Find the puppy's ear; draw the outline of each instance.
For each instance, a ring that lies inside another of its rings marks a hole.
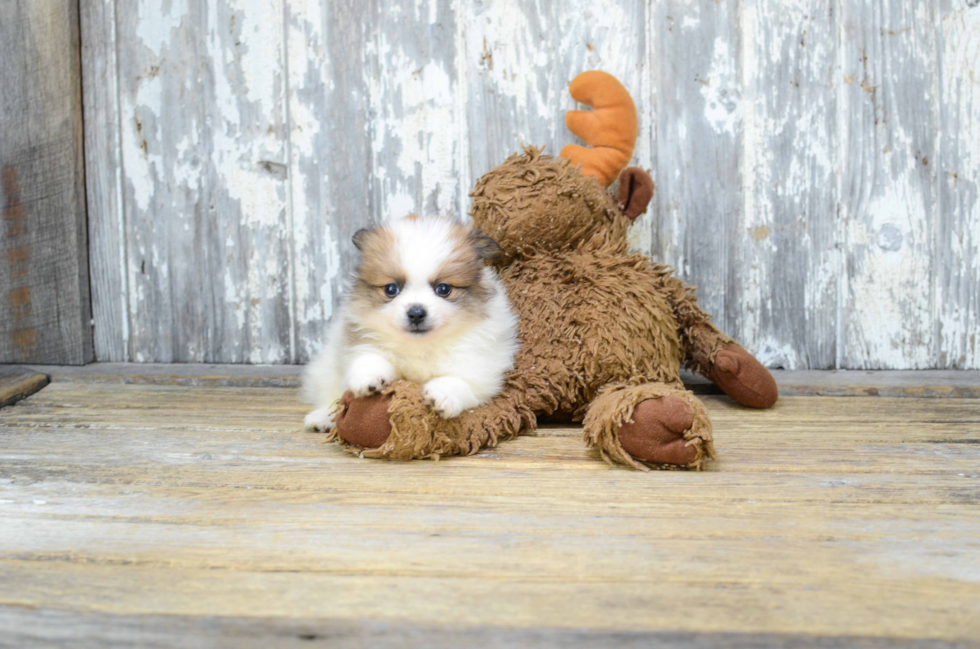
[[[365,244],[374,231],[372,229],[362,228],[355,232],[352,238],[353,243],[358,250],[363,251]]]
[[[615,200],[622,210],[624,215],[632,221],[645,212],[654,194],[654,184],[650,176],[644,171],[636,167],[629,167],[620,174],[617,189],[615,193]]]
[[[499,258],[503,255],[503,251],[500,245],[490,237],[478,232],[471,232],[470,237],[471,241],[480,258],[486,260],[494,260]]]

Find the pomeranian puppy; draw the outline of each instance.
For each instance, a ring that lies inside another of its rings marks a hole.
[[[505,374],[512,369],[517,346],[517,322],[504,289],[494,270],[485,265],[485,260],[497,258],[502,250],[493,240],[468,227],[443,218],[410,216],[375,228],[359,230],[352,238],[361,255],[354,282],[331,325],[325,348],[305,369],[303,382],[306,399],[315,407],[305,418],[305,429],[321,433],[332,428],[339,398],[349,389],[356,398],[378,393],[396,379],[406,379],[422,385],[427,402],[442,418],[450,418],[484,403],[500,392]]]

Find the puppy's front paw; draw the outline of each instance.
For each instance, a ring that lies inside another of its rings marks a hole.
[[[474,407],[478,404],[469,385],[464,381],[455,377],[440,377],[431,380],[425,384],[423,392],[427,404],[443,418],[448,419],[456,417],[468,408]]]
[[[327,432],[333,428],[335,422],[333,408],[331,407],[324,407],[311,411],[304,419],[304,427],[306,431],[318,433]]]
[[[383,392],[387,385],[398,378],[392,365],[380,356],[366,356],[358,359],[350,368],[347,381],[347,387],[353,394],[355,398],[360,398]]]
[[[395,380],[394,371],[390,374],[368,374],[357,376],[352,376],[348,386],[355,398],[359,398],[369,396],[383,392],[387,385]]]

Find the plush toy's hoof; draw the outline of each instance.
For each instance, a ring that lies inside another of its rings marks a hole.
[[[708,377],[733,399],[743,405],[755,408],[768,408],[775,404],[778,398],[778,391],[776,383],[770,372],[753,356],[737,344],[729,344],[718,352]]]
[[[685,444],[684,433],[692,428],[694,421],[694,413],[684,400],[676,396],[671,395],[655,399],[646,399],[635,406],[633,413],[633,421],[621,425],[618,434],[620,444],[634,459],[657,464],[690,465],[697,457],[697,447]]]
[[[350,444],[367,448],[377,448],[383,445],[391,433],[391,426],[388,409],[391,399],[390,395],[377,395],[355,399],[351,392],[347,391],[341,399],[342,407],[336,418],[335,430],[339,437]]]

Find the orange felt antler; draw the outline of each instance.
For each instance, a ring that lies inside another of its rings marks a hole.
[[[578,75],[570,84],[569,92],[576,101],[591,106],[593,111],[570,111],[566,113],[566,126],[589,146],[567,145],[561,151],[560,155],[575,164],[582,164],[581,174],[595,176],[604,186],[609,186],[626,166],[631,158],[638,133],[638,124],[635,106],[628,92],[615,77],[600,71],[589,71]]]

